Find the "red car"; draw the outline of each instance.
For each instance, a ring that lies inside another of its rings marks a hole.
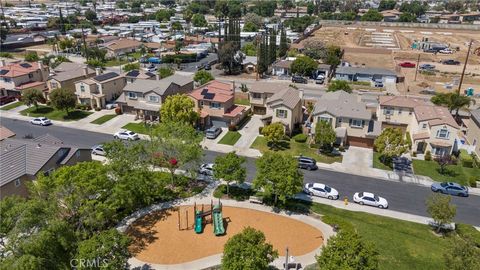
[[[403,62],[398,65],[405,68],[415,68],[416,64],[415,66],[415,63],[407,62]]]

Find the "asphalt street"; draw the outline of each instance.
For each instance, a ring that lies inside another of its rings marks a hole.
[[[339,192],[342,200],[346,195],[351,202],[354,192],[363,191],[372,192],[388,200],[390,209],[403,212],[417,215],[428,216],[425,205],[425,199],[432,193],[428,187],[411,184],[395,182],[343,173],[327,170],[319,170],[315,171],[304,171],[304,182],[317,182],[326,184],[336,188]],[[108,134],[85,131],[77,129],[66,128],[52,125],[47,127],[34,126],[27,122],[18,120],[1,118],[0,124],[7,127],[17,134],[18,138],[31,134],[35,137],[48,133],[59,138],[68,144],[72,144],[85,147],[90,147],[96,144],[108,141],[113,140],[113,136]],[[480,226],[480,196],[471,196],[467,198],[452,197],[452,201],[457,207],[456,221]],[[254,178],[255,172],[255,159],[247,158],[247,178],[249,182]],[[204,162],[213,162],[215,157],[221,153],[210,151],[205,151]]]

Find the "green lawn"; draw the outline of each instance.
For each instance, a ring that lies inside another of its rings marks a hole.
[[[235,101],[234,99],[235,104],[242,105],[250,105],[250,103],[248,99],[236,98],[235,97]]]
[[[373,155],[373,168],[375,168],[385,170],[391,171],[394,170],[390,167],[384,164],[380,161],[380,154],[376,152],[374,152]]]
[[[76,110],[70,111],[68,115],[64,110],[57,110],[51,107],[45,106],[39,106],[37,111],[34,106],[21,111],[20,114],[26,116],[35,117],[39,117],[43,116],[48,118],[52,120],[65,121],[73,121],[81,119],[86,117],[93,113],[88,111]]]
[[[110,60],[105,63],[105,66],[109,67],[123,65],[128,63],[130,62],[126,59],[122,60],[115,59],[111,60]]]
[[[326,205],[314,203],[309,209],[323,216],[322,220],[327,223],[331,224],[336,224],[341,227],[353,227],[363,239],[374,244],[379,254],[379,269],[386,270],[409,270],[414,269],[431,270],[444,269],[444,264],[443,255],[446,251],[452,240],[450,237],[443,238],[435,235],[430,228],[426,225],[389,218],[361,212],[356,212],[339,209]]]
[[[19,102],[14,102],[7,105],[1,108],[0,109],[3,110],[10,110],[18,107],[23,105],[25,104],[21,101],[17,101]]]
[[[228,131],[226,135],[217,143],[229,145],[233,145],[238,141],[241,136],[241,134],[237,131]]]
[[[126,129],[135,132],[135,133],[144,134],[148,135],[151,128],[152,128],[149,124],[145,125],[144,123],[140,122],[141,123],[129,123],[122,127],[124,129]]]
[[[440,174],[440,166],[435,161],[413,160],[413,169],[415,174],[420,175],[428,176],[437,181],[451,181],[456,182],[463,185],[468,185],[468,180],[471,176],[475,176],[478,179],[480,179],[480,168],[466,168],[460,165],[451,165],[447,166],[447,172],[444,174]]]
[[[114,114],[107,114],[109,115],[104,115],[92,121],[91,123],[100,125],[116,117],[118,115]]]
[[[330,156],[318,153],[318,149],[310,148],[307,143],[301,143],[295,142],[293,139],[289,141],[281,141],[279,148],[275,151],[281,151],[292,155],[293,156],[297,156],[302,155],[307,156],[313,158],[317,160],[317,162],[328,163],[330,164],[336,162],[342,162],[342,156]],[[268,147],[266,139],[262,136],[258,136],[255,140],[250,147],[258,150],[262,152],[273,151]]]

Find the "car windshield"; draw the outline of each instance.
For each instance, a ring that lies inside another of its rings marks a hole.
[[[374,195],[374,197],[375,201],[379,201],[379,197],[376,195]]]
[[[328,192],[331,192],[332,189],[330,187],[326,186],[325,187],[324,189]]]
[[[360,192],[358,196],[361,198],[363,197],[363,192],[361,192],[361,194]]]
[[[135,135],[135,133],[131,131],[126,133],[130,135]]]
[[[448,186],[448,183],[444,182],[440,184],[443,188],[444,187]]]

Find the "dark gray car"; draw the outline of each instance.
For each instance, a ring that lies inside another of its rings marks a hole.
[[[446,194],[464,197],[468,197],[468,188],[464,186],[462,186],[456,183],[450,182],[443,182],[441,183],[433,183],[431,186],[431,190],[434,192],[440,192],[444,194]]]
[[[318,169],[318,166],[316,164],[316,160],[312,158],[302,156],[298,158],[298,167],[304,169],[310,170],[314,170]]]

